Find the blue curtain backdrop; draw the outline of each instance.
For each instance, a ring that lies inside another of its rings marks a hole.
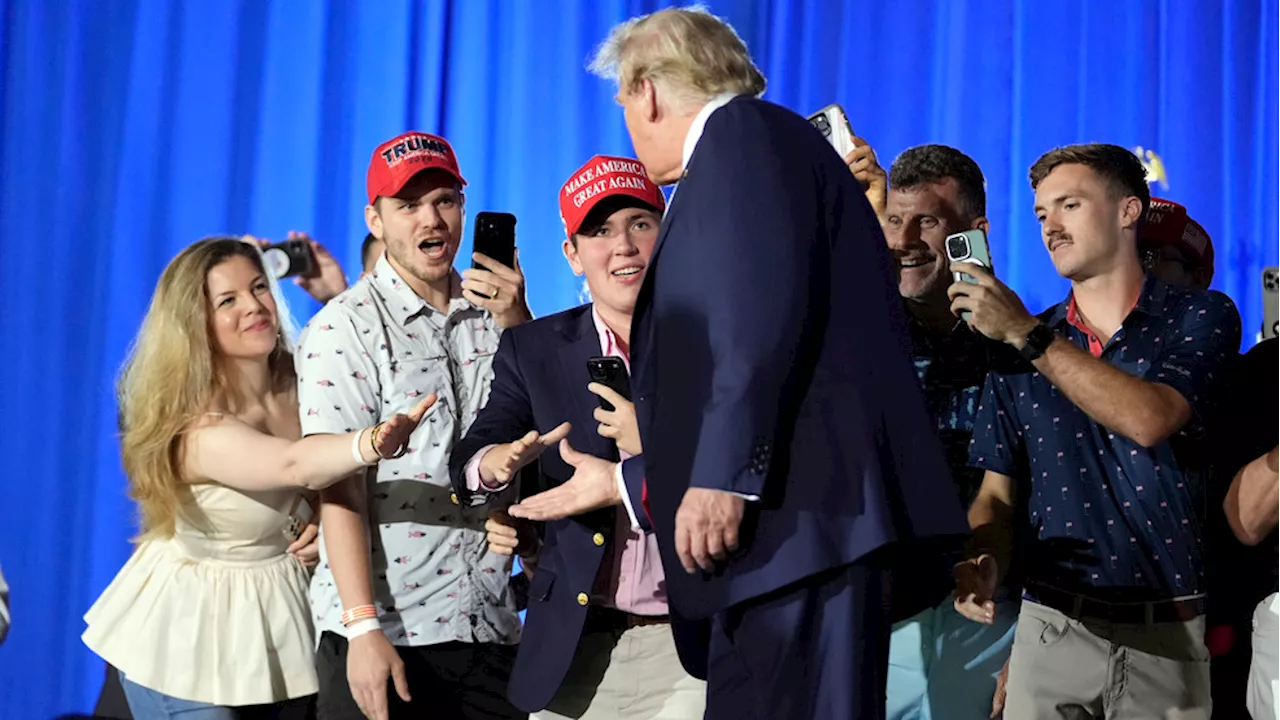
[[[247,233],[280,239],[289,229],[309,230],[356,273],[365,169],[375,144],[411,127],[443,134],[454,143],[469,184],[468,209],[514,211],[533,310],[543,315],[578,303],[579,287],[561,257],[556,195],[562,180],[591,154],[631,152],[612,87],[584,72],[586,61],[613,23],[668,3],[638,0],[376,1],[0,0],[0,364],[0,564],[13,586],[13,630],[0,652],[0,718],[38,719],[92,706],[103,667],[80,643],[81,616],[126,558],[133,519],[116,450],[112,382],[163,265],[179,248],[208,233]],[[830,102],[841,102],[886,166],[902,149],[924,142],[950,143],[975,157],[987,175],[993,250],[999,271],[1036,311],[1065,294],[1039,239],[1025,172],[1040,152],[1068,142],[1105,141],[1155,152],[1167,173],[1154,193],[1185,203],[1216,241],[1219,267],[1214,285],[1237,300],[1250,337],[1261,322],[1260,270],[1277,262],[1277,6],[1275,0],[914,0],[907,2],[721,0],[709,7],[735,24],[770,81],[766,97],[806,114]],[[294,313],[304,321],[316,307],[290,287]]]

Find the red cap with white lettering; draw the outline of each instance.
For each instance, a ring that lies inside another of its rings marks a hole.
[[[643,165],[635,159],[597,155],[576,171],[562,187],[559,200],[561,219],[569,236],[576,235],[590,211],[600,202],[609,197],[628,196],[644,203],[661,212],[665,209],[665,200],[660,188],[649,179]]]
[[[462,178],[453,148],[444,138],[426,133],[410,131],[381,144],[373,153],[367,175],[367,186],[368,202],[372,205],[378,197],[393,197],[416,175],[423,171],[435,169],[443,170],[457,179],[460,184],[466,185],[466,181]]]
[[[1158,198],[1151,198],[1149,209],[1137,229],[1137,243],[1143,247],[1158,247],[1168,245],[1176,247],[1192,262],[1198,266],[1212,269],[1214,265],[1214,249],[1210,238],[1202,226],[1190,217],[1184,205]]]

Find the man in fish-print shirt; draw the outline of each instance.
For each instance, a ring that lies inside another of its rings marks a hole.
[[[1026,563],[1024,594],[1012,652],[1005,710],[1008,717],[1162,718],[1170,708],[1209,710],[1209,656],[1205,644],[1202,529],[1203,499],[1195,453],[1212,400],[1211,387],[1240,345],[1240,319],[1231,301],[1219,293],[1175,288],[1142,271],[1135,233],[1150,201],[1143,165],[1129,151],[1111,144],[1061,147],[1038,159],[1030,173],[1043,240],[1058,273],[1072,282],[1068,298],[1035,318],[1009,289],[981,268],[952,266],[978,278],[978,285],[958,283],[950,288],[953,312],[972,311],[971,325],[986,336],[1016,347],[1026,362],[1020,370],[990,373],[975,425],[970,461],[987,472],[970,515],[976,534],[971,559],[957,566],[957,610],[978,622],[990,622],[991,596],[1008,557],[1016,495],[1023,495],[1034,539],[1018,551]]]
[[[414,132],[390,140],[374,151],[368,173],[366,219],[370,232],[387,246],[371,272],[320,311],[304,330],[296,358],[303,435],[346,432],[405,410],[432,393],[437,399],[402,453],[321,494],[322,557],[311,584],[311,602],[318,635],[319,717],[323,720],[415,717],[524,718],[506,699],[506,686],[521,626],[508,585],[508,559],[487,552],[483,527],[489,509],[462,506],[450,491],[448,455],[487,399],[500,331],[529,319],[521,272],[479,255],[475,258],[489,270],[467,269],[459,276],[452,266],[463,231],[464,182],[451,146],[442,138]]]

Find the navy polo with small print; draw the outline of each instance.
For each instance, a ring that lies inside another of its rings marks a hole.
[[[1239,348],[1241,328],[1238,311],[1222,293],[1179,289],[1148,275],[1136,303],[1118,331],[1104,346],[1078,319],[1072,296],[1038,316],[1061,337],[1117,368],[1148,381],[1166,384],[1178,391],[1193,406],[1192,420],[1175,436],[1149,449],[1095,422],[1029,363],[1019,372],[992,372],[987,379],[969,454],[972,465],[1014,478],[1025,498],[1034,542],[1018,551],[1026,561],[1027,580],[1102,599],[1164,599],[1198,594],[1203,591],[1202,510],[1201,468],[1188,467],[1189,449],[1203,438],[1201,419],[1207,416],[1218,377]]]

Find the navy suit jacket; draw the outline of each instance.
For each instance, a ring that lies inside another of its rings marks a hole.
[[[546,433],[567,420],[573,426],[567,439],[577,450],[615,461],[620,457],[613,441],[599,436],[593,414],[599,398],[588,391],[587,359],[602,353],[590,306],[584,305],[504,331],[494,361],[494,375],[488,401],[451,454],[450,469],[453,486],[465,506],[471,493],[466,488],[464,468],[474,454],[486,445],[512,442],[533,429]],[[508,686],[509,699],[524,712],[544,710],[563,682],[581,635],[588,608],[578,601],[579,593],[591,594],[601,563],[611,556],[618,508],[607,509],[546,524],[537,570],[529,583],[527,612],[522,640]],[[520,494],[527,496],[569,480],[573,470],[554,448],[545,451],[533,472],[522,473]],[[699,641],[698,628],[677,622],[673,628],[684,665],[705,675],[705,646]],[[606,540],[602,545],[595,542],[597,533]]]
[[[645,525],[659,533],[671,607],[685,618],[699,618],[865,556],[883,546],[968,533],[968,525],[909,359],[909,338],[885,240],[866,197],[837,153],[801,116],[769,102],[740,96],[711,115],[669,206],[640,293],[632,331],[632,384],[644,453],[623,463],[629,494]],[[683,572],[674,548],[675,513],[689,486],[762,496],[746,505],[739,551],[712,574]]]

